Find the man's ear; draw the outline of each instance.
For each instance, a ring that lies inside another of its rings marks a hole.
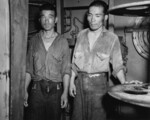
[[[105,15],[105,16],[104,20],[107,21],[108,19],[108,15]]]
[[[56,16],[55,21],[56,24],[58,20],[58,19]]]

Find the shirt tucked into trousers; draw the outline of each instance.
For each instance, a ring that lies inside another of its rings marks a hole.
[[[42,80],[40,81],[33,82],[33,84],[31,90],[29,101],[28,100],[29,106],[27,116],[26,115],[26,120],[60,120],[61,118],[61,108],[60,103],[62,91],[62,83],[53,82]]]
[[[75,80],[76,84],[76,88],[77,92],[74,101],[73,109],[72,120],[106,120],[106,113],[103,105],[103,99],[107,91],[108,86],[107,85],[107,80],[108,74],[110,70],[110,63],[112,66],[113,70],[113,74],[115,77],[117,73],[122,69],[124,69],[121,51],[119,40],[117,36],[113,33],[110,32],[104,28],[103,28],[101,33],[98,38],[94,44],[92,49],[90,49],[89,40],[88,35],[89,29],[82,30],[78,35],[76,44],[73,56],[72,65],[72,69],[75,73],[77,76],[77,80]]]
[[[53,42],[49,48],[47,52],[41,37],[41,32],[39,32],[30,40],[27,55],[27,71],[31,76],[33,85],[32,83],[31,91],[29,95],[29,99],[28,104],[29,102],[29,106],[27,109],[26,120],[60,120],[61,116],[61,97],[63,89],[63,88],[62,84],[64,75],[66,74],[70,75],[70,52],[67,40],[61,35],[58,35]]]
[[[74,99],[74,108],[72,118],[72,120],[102,120],[106,119],[106,114],[104,110],[102,105],[104,96],[107,91],[107,74],[105,73],[101,73],[100,76],[94,76],[92,77],[88,75],[90,74],[84,73],[79,73],[78,76],[77,80],[75,81],[76,83],[77,94],[75,98]]]

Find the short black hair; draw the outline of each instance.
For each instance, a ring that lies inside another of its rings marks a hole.
[[[96,0],[94,1],[90,4],[88,8],[95,6],[98,7],[103,7],[103,10],[104,14],[107,14],[108,8],[108,6],[104,1],[100,0]]]
[[[55,15],[55,18],[57,16],[56,7],[53,5],[49,3],[44,3],[44,4],[40,6],[40,15],[42,11],[45,10],[49,10],[54,11]]]

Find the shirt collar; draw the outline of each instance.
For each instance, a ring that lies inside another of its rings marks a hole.
[[[106,30],[105,26],[103,26],[102,31],[103,32],[107,32],[107,28]]]
[[[106,30],[105,26],[102,26],[102,29],[101,33],[102,31],[101,36],[103,36],[106,31],[107,33],[107,28]],[[90,30],[88,27],[88,32]]]
[[[103,38],[104,35],[107,31],[108,30],[104,27],[106,26],[103,26],[101,35]]]

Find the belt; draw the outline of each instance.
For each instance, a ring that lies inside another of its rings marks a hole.
[[[107,72],[95,73],[90,73],[79,71],[78,73],[85,76],[90,78],[102,76],[106,76],[107,74]]]
[[[37,84],[41,84],[42,81],[44,86],[45,86],[47,93],[48,93],[50,89],[49,88],[50,84],[51,85],[55,86],[58,91],[62,86],[62,82],[54,82],[50,80],[43,80],[43,79],[39,81],[33,81],[34,85],[33,83],[33,88],[36,89],[37,85]]]

